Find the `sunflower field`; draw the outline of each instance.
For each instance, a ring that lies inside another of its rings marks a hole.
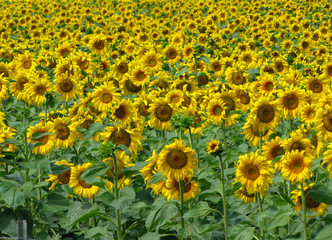
[[[0,0],[0,239],[47,239],[184,240],[294,240],[301,239],[332,240],[332,70],[332,4],[326,0],[224,0],[177,0],[79,0]]]

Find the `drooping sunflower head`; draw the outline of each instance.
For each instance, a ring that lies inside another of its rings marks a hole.
[[[255,201],[256,194],[255,193],[249,194],[245,187],[244,186],[240,186],[242,187],[236,191],[235,192],[235,197],[242,200],[247,203],[251,203]]]
[[[45,180],[48,181],[54,181],[50,187],[49,186],[49,190],[50,190],[54,189],[57,183],[59,183],[63,185],[68,184],[70,180],[71,172],[72,163],[68,163],[67,160],[62,160],[60,161],[56,161],[56,163],[55,164],[59,166],[64,166],[68,168],[68,169],[58,174],[49,174],[49,178]]]

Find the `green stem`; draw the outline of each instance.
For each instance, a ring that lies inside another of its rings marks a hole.
[[[261,199],[260,194],[258,191],[256,194],[257,201],[259,205],[259,209],[260,213],[263,213],[262,203]],[[263,240],[265,239],[265,235],[264,230],[265,229],[261,228],[261,236]]]
[[[193,139],[192,134],[190,126],[189,128],[190,142],[191,148],[193,148]]]
[[[304,192],[303,183],[301,183],[301,191],[302,207],[303,219],[302,224],[303,222],[303,228],[304,232],[305,240],[308,240],[307,232],[306,221],[306,197]]]
[[[224,228],[226,239],[227,240],[228,240],[227,233],[227,228],[228,224],[227,219],[227,205],[225,191],[225,181],[224,170],[223,163],[221,155],[219,155],[219,159],[221,174],[221,182],[223,206],[223,212],[224,224]]]
[[[290,181],[286,182],[288,183],[287,194],[291,199],[291,183]],[[289,218],[288,223],[287,234],[290,235],[291,231],[291,218]]]
[[[113,154],[114,178],[114,187],[115,197],[117,201],[119,198],[118,178],[117,163],[116,157],[114,153]],[[121,213],[119,208],[117,208],[116,211],[116,222],[117,234],[118,240],[121,240],[122,238],[121,221]]]
[[[184,226],[184,221],[183,217],[184,209],[183,210],[184,204],[184,197],[183,199],[184,191],[184,184],[183,180],[180,180],[179,184],[180,196],[180,207],[181,223],[181,227],[183,230]]]

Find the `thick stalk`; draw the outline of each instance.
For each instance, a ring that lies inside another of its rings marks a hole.
[[[113,154],[114,178],[114,187],[115,197],[117,201],[119,198],[118,178],[117,163],[117,162],[115,154]],[[120,240],[122,239],[121,222],[121,213],[119,208],[117,208],[116,211],[116,222],[117,234],[118,240]]]
[[[184,191],[184,184],[183,180],[180,180],[179,184],[180,196],[180,207],[181,223],[181,228],[184,228],[184,221],[183,217],[184,209],[183,210],[184,204],[184,197],[183,199]]]
[[[189,127],[190,143],[192,149],[193,147],[193,139],[191,129],[191,127]]]
[[[263,212],[262,203],[261,199],[260,194],[258,191],[256,194],[257,201],[259,205],[259,210],[261,214]],[[261,236],[263,240],[265,239],[265,235],[264,230],[265,229],[261,228]]]
[[[307,230],[306,223],[306,197],[304,192],[303,183],[301,183],[301,191],[302,207],[303,219],[302,224],[303,222],[303,228],[304,232],[305,240],[308,240]]]
[[[221,155],[219,155],[219,159],[221,174],[221,188],[222,192],[223,208],[224,227],[224,228],[226,239],[227,240],[228,240],[227,233],[227,228],[228,224],[227,219],[227,205],[225,191],[225,186],[224,169]]]

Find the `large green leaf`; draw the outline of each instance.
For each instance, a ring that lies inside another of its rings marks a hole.
[[[315,239],[316,240],[326,240],[331,239],[332,233],[332,224],[328,225],[327,225],[322,228],[317,235]]]
[[[107,226],[103,227],[98,226],[91,228],[86,231],[88,232],[86,232],[84,237],[86,238],[84,239],[94,239],[104,236],[108,236],[108,228]]]
[[[72,203],[72,201],[71,201],[59,193],[51,192],[51,193],[47,195],[47,199],[44,204],[41,205],[44,212],[47,213],[58,213],[60,214],[65,211],[69,209]]]
[[[332,203],[332,192],[331,187],[318,183],[317,182],[309,192],[309,194],[313,200],[318,201],[316,202],[325,203],[331,205]]]
[[[81,222],[85,221],[92,217],[98,216],[99,214],[99,207],[96,205],[91,206],[91,204],[87,203],[75,202],[68,211],[66,219],[66,225],[69,226],[74,225]]]
[[[254,227],[250,227],[246,225],[241,224],[237,224],[237,225],[229,227],[227,230],[228,236],[231,238],[229,239],[238,240],[252,240],[254,236]]]
[[[207,212],[211,210],[208,203],[206,202],[201,201],[197,203],[189,212],[185,213],[183,217],[186,219],[192,218],[200,218],[206,214]]]
[[[294,212],[288,204],[287,206],[279,207],[279,209],[275,216],[271,219],[271,222],[267,229],[272,229],[281,226],[285,226],[288,222],[291,217],[294,213]]]
[[[98,122],[94,122],[96,123],[91,124],[89,127],[88,131],[85,132],[83,138],[83,142],[89,138],[93,137],[95,134],[103,130],[104,128],[102,124]]]
[[[175,79],[184,74],[188,72],[189,68],[187,67],[185,67],[183,68],[174,75],[174,79]]]
[[[159,240],[161,236],[159,233],[155,232],[149,232],[145,234],[139,239],[142,240]]]
[[[85,180],[87,183],[91,184],[95,182],[96,182],[97,178],[105,174],[109,168],[107,165],[102,162],[95,164],[90,167],[84,171],[82,175],[81,174],[81,178]]]
[[[22,165],[27,168],[32,169],[36,169],[41,168],[41,169],[49,171],[51,169],[49,160],[48,159],[46,155],[38,154],[34,154],[36,155],[32,155],[32,157],[30,161],[28,162],[22,162]]]
[[[5,201],[8,205],[15,209],[19,206],[23,206],[24,203],[26,198],[28,197],[31,192],[33,188],[33,184],[31,182],[27,182],[22,185],[19,183],[15,181],[9,180],[7,180],[0,183],[0,198]]]

